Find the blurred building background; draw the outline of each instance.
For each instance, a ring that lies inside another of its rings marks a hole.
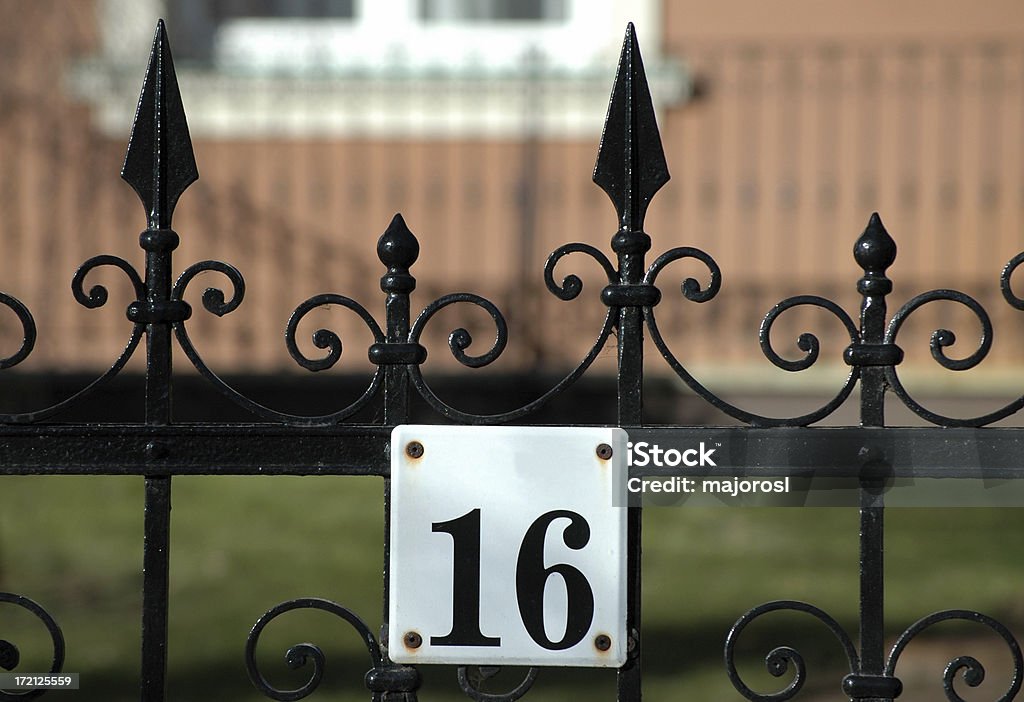
[[[201,177],[181,199],[173,225],[182,238],[176,268],[210,257],[233,263],[247,278],[246,300],[240,309],[220,320],[200,309],[201,285],[193,285],[191,335],[210,366],[223,374],[303,372],[288,356],[281,337],[289,315],[299,302],[322,291],[350,295],[378,314],[383,304],[374,242],[398,211],[421,241],[414,310],[443,293],[465,290],[488,296],[506,313],[513,333],[496,373],[560,373],[579,362],[601,328],[600,269],[585,256],[563,259],[555,279],[575,272],[588,284],[578,301],[561,302],[543,288],[543,261],[558,245],[579,240],[605,250],[616,226],[614,209],[590,179],[625,22],[636,22],[673,179],[653,201],[645,226],[655,242],[649,260],[673,246],[700,246],[721,264],[725,285],[716,300],[696,306],[674,291],[685,276],[708,277],[699,266],[678,262],[663,273],[659,324],[682,362],[712,388],[743,392],[767,385],[799,389],[834,384],[846,343],[839,323],[814,311],[793,310],[781,319],[772,340],[783,355],[797,358],[796,336],[810,330],[822,338],[822,359],[814,370],[791,376],[770,366],[757,345],[757,328],[767,309],[787,295],[811,292],[837,300],[855,317],[858,300],[851,246],[872,212],[878,210],[899,246],[891,308],[930,287],[955,287],[978,297],[994,319],[997,343],[967,387],[1000,391],[1019,362],[1024,323],[999,293],[999,271],[1024,245],[1024,10],[1018,0],[822,3],[815,0],[634,0],[0,0],[0,243],[0,288],[28,304],[41,331],[36,349],[20,372],[99,372],[116,357],[130,330],[123,313],[131,289],[118,271],[96,271],[87,282],[108,284],[112,302],[97,311],[75,305],[67,285],[80,262],[99,253],[117,254],[141,265],[136,239],[145,217],[130,188],[118,178],[156,18],[165,16]],[[974,350],[979,327],[964,311],[943,303],[921,311],[900,338],[908,353],[907,370],[931,384],[941,371],[928,356],[928,337],[936,326],[951,326],[961,339],[949,352],[962,358]],[[428,369],[454,370],[443,336],[465,324],[484,348],[493,333],[484,314],[469,309],[436,323]],[[347,346],[340,370],[363,371],[369,335],[342,309],[310,321],[303,340],[320,325],[340,330]],[[3,348],[16,348],[20,329],[13,317],[0,336]],[[670,375],[667,365],[651,359],[648,374]],[[613,348],[600,362],[612,374]]]

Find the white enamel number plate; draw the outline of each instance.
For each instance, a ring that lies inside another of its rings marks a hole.
[[[394,662],[508,665],[621,666],[626,659],[625,610],[626,510],[623,506],[626,465],[626,432],[611,428],[416,426],[398,426],[392,434],[391,487],[389,653]]]

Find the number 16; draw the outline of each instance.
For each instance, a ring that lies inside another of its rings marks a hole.
[[[562,533],[563,543],[572,550],[581,550],[590,540],[590,526],[582,515],[570,510],[552,510],[538,517],[527,530],[520,547],[516,571],[516,593],[520,615],[527,632],[537,644],[548,650],[565,650],[577,644],[586,636],[593,620],[594,600],[592,589],[584,574],[570,564],[561,563],[544,568],[544,545],[548,528],[555,519],[564,518],[571,520]],[[500,637],[485,636],[480,629],[480,522],[481,510],[477,508],[455,519],[432,523],[432,531],[451,534],[453,541],[453,614],[452,629],[447,635],[430,638],[431,646],[500,646]],[[551,641],[545,632],[543,603],[545,585],[552,574],[561,575],[567,591],[567,611],[565,633],[559,641]]]

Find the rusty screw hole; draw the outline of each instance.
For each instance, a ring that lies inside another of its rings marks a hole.
[[[404,636],[404,644],[409,648],[415,649],[420,647],[422,644],[422,638],[420,634],[414,631],[409,631]]]
[[[422,457],[424,453],[424,447],[419,441],[413,441],[408,443],[405,450],[408,456],[415,459]]]
[[[601,634],[596,636],[594,642],[595,647],[600,651],[608,651],[611,647],[611,640],[609,636],[605,634]]]
[[[613,451],[610,445],[606,443],[603,443],[597,446],[596,452],[597,456],[603,460],[607,460],[611,458],[613,454]]]

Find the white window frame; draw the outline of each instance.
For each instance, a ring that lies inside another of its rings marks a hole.
[[[307,19],[243,18],[227,20],[217,29],[214,39],[214,64],[224,71],[253,73],[322,71],[337,72],[495,73],[508,75],[534,70],[577,72],[593,68],[615,57],[628,14],[638,25],[654,30],[660,29],[653,14],[658,2],[650,0],[565,0],[566,18],[560,21],[422,21],[418,15],[418,0],[355,0],[355,19]],[[648,31],[641,39],[646,52],[659,53],[660,31]]]
[[[213,66],[177,65],[177,74],[193,137],[225,139],[379,138],[442,139],[594,139],[599,137],[626,21],[635,21],[656,106],[660,109],[684,101],[690,89],[684,66],[661,55],[662,0],[566,0],[567,19],[560,22],[421,22],[417,15],[417,0],[356,0],[357,19],[336,21],[259,18],[226,21],[216,40]],[[70,74],[70,91],[94,106],[93,116],[102,132],[123,137],[128,132],[156,19],[164,14],[168,0],[99,0],[99,21],[105,49],[103,55],[77,63]],[[523,62],[523,51],[533,51],[534,61]],[[360,65],[353,57],[377,58]],[[173,53],[174,27],[167,27]]]

